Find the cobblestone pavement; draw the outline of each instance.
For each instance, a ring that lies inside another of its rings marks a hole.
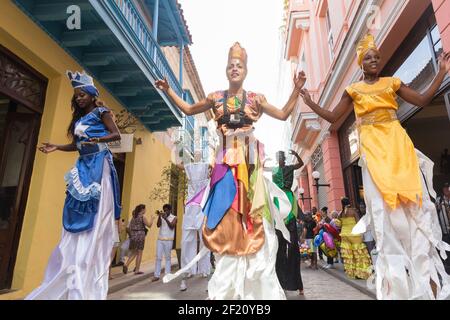
[[[152,282],[150,273],[148,278],[136,284],[111,294],[108,297],[109,300],[152,300],[156,299],[167,300],[203,300],[207,298],[207,283],[208,279],[197,276],[191,278],[187,280],[188,289],[182,293],[179,289],[180,283],[180,278],[173,281],[167,284],[162,283],[162,281]],[[288,291],[286,293],[288,300],[371,300],[372,298],[325,272],[321,270],[311,270],[302,263],[302,273],[305,296],[299,296],[297,292]]]

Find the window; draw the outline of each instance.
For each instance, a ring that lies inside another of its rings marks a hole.
[[[330,61],[333,61],[334,57],[334,41],[332,32],[331,21],[329,11],[329,9],[327,9],[326,18],[326,23],[328,35],[328,42],[330,57]]]
[[[437,59],[442,52],[443,50],[442,43],[438,27],[436,24],[431,30],[430,33],[430,38],[434,51],[435,55],[435,59]]]
[[[383,76],[392,76],[400,78],[405,84],[418,91],[422,92],[434,77],[437,72],[438,68],[437,58],[442,51],[442,43],[432,7],[430,6],[401,44],[390,60],[381,74]],[[420,109],[411,105],[400,99],[398,115],[401,120],[407,119]]]
[[[209,139],[208,132],[208,128],[206,127],[201,127],[201,139],[202,161],[206,162],[210,159],[208,159],[209,155],[209,150],[208,137]]]

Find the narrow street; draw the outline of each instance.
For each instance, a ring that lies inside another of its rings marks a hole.
[[[177,279],[165,285],[161,280],[153,283],[150,280],[152,275],[149,273],[147,278],[135,284],[113,293],[108,296],[108,300],[152,300],[156,299],[161,300],[205,300],[207,297],[207,283],[208,279],[196,276],[187,280],[188,289],[182,293],[179,289],[181,279]],[[372,298],[322,270],[312,270],[308,268],[307,269],[303,263],[302,268],[302,274],[304,286],[305,296],[301,297],[295,292],[287,292],[287,296],[288,300],[371,300]]]

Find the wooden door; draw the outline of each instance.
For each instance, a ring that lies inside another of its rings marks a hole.
[[[9,288],[11,284],[23,220],[27,199],[37,141],[36,141],[40,123],[40,115],[36,113],[24,113],[8,112],[6,119],[5,130],[0,147],[0,257],[0,289]]]

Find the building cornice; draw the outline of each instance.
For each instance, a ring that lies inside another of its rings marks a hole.
[[[336,61],[334,69],[331,74],[327,79],[319,99],[319,104],[326,109],[330,109],[333,98],[337,95],[347,71],[355,61],[355,47],[361,37],[369,31],[367,24],[367,17],[370,16],[371,9],[375,6],[381,7],[384,0],[370,0],[366,1],[362,1],[357,13],[349,29]],[[399,14],[407,3],[407,0],[398,0],[390,11],[376,37],[376,41],[379,45],[384,40],[398,17]],[[329,133],[332,124],[322,120],[322,132],[311,147],[315,147],[323,141]],[[361,70],[357,69],[353,74],[349,84],[357,81],[361,76]]]
[[[303,10],[301,11],[292,11],[289,16],[288,30],[287,35],[287,43],[285,47],[285,53],[284,55],[286,60],[290,60],[289,52],[291,47],[293,32],[300,29],[303,32],[309,31],[310,23],[310,10]]]

